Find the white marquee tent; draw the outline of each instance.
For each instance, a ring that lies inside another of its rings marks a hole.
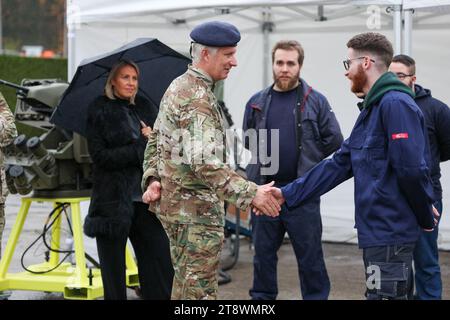
[[[301,75],[312,86],[326,95],[332,105],[343,130],[344,136],[348,136],[357,117],[356,98],[350,93],[348,81],[344,76],[342,61],[346,56],[346,43],[354,34],[370,31],[381,32],[393,41],[396,53],[409,53],[416,59],[418,82],[424,86],[432,89],[433,95],[450,105],[450,92],[446,79],[450,69],[450,1],[424,0],[356,0],[165,0],[67,0],[67,11],[69,66],[69,78],[73,75],[80,60],[112,50],[139,37],[155,37],[179,52],[186,53],[189,47],[189,32],[198,23],[210,20],[223,20],[235,24],[243,35],[238,47],[238,67],[232,71],[224,86],[224,99],[232,115],[237,127],[241,126],[244,106],[249,97],[271,82],[270,49],[276,41],[283,39],[295,39],[301,42],[305,50],[305,61]],[[356,242],[353,226],[353,181],[348,181],[322,197],[322,211],[324,227],[324,240]],[[444,188],[444,217],[442,221],[439,240],[441,248],[450,249],[450,219],[446,218],[445,210],[450,207],[450,163],[444,163],[442,184]]]

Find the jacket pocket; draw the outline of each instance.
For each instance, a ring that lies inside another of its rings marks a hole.
[[[307,140],[311,140],[320,141],[321,137],[317,120],[318,119],[313,118],[309,112],[305,112],[307,113],[302,114],[302,130],[303,138]]]
[[[369,160],[384,160],[386,159],[385,140],[383,135],[376,135],[372,136],[369,136],[366,140],[365,145],[368,150],[368,153],[370,157]]]
[[[364,142],[364,138],[362,135],[352,132],[352,133],[349,138],[348,142],[349,148],[354,149],[362,149]]]
[[[374,135],[368,137],[365,142],[366,156],[366,160],[369,166],[372,177],[379,177],[383,171],[386,163],[387,158],[387,154],[385,140],[383,135]]]

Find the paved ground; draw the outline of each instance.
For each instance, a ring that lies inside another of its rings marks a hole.
[[[324,249],[325,259],[331,283],[331,288],[330,299],[335,300],[355,300],[364,299],[363,295],[364,289],[364,270],[362,260],[362,254],[356,245],[329,243],[324,243],[323,247]],[[243,241],[238,262],[234,268],[228,272],[232,279],[230,283],[220,286],[219,291],[219,299],[249,299],[248,290],[251,286],[252,282],[252,252],[249,247],[248,241]],[[301,299],[296,261],[291,244],[287,243],[281,247],[279,254],[279,264],[278,268],[279,290],[279,294],[278,299],[289,300],[296,300]],[[442,278],[444,286],[443,299],[450,300],[450,252],[441,251],[440,255],[442,271]]]
[[[330,299],[339,300],[354,300],[363,299],[364,283],[364,277],[361,254],[360,250],[355,245],[347,244],[324,243],[324,250],[326,263],[332,285]],[[231,282],[219,286],[219,299],[240,300],[249,300],[248,292],[252,282],[252,258],[253,252],[247,237],[240,240],[239,258],[235,266],[226,273],[231,277]],[[279,265],[278,269],[279,287],[279,299],[290,300],[301,299],[296,263],[291,245],[287,241],[281,248],[279,252]],[[33,204],[32,208],[26,221],[13,257],[9,272],[16,272],[23,271],[19,261],[25,249],[41,232],[44,222],[49,212],[50,206],[43,204]],[[47,300],[62,299],[62,295],[57,293],[46,293],[38,291],[13,291],[10,300]],[[450,252],[440,252],[444,288],[443,299],[450,299]],[[4,250],[18,210],[18,202],[11,202],[7,211],[7,224],[2,241]],[[40,263],[44,261],[43,245],[39,245],[28,252],[25,259],[26,264]],[[231,249],[228,241],[223,252],[222,265],[228,265],[234,260],[230,255]],[[95,256],[95,249],[92,245],[92,241],[87,240],[86,246],[89,253]],[[133,290],[129,290],[129,299],[138,299]]]

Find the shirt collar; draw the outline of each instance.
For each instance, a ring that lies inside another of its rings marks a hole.
[[[213,91],[215,83],[213,80],[206,72],[199,68],[194,67],[192,64],[189,64],[188,69],[188,73],[194,76],[203,80]]]

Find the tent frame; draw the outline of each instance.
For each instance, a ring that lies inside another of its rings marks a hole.
[[[278,2],[268,0],[264,1],[251,0],[238,2],[231,0],[215,1],[207,5],[198,1],[180,2],[178,10],[173,5],[166,8],[158,8],[140,12],[132,12],[133,16],[141,16],[151,14],[156,14],[175,25],[198,21],[211,17],[211,8],[217,16],[232,14],[257,24],[257,28],[242,30],[244,32],[257,32],[263,34],[263,85],[268,84],[270,76],[267,67],[270,63],[270,56],[269,39],[275,28],[286,23],[294,21],[300,17],[310,19],[314,21],[322,21],[351,16],[364,11],[368,5],[380,5],[387,6],[385,16],[392,14],[392,26],[394,34],[394,54],[411,54],[414,6],[421,8],[425,7],[436,6],[437,1],[429,0],[358,0],[354,1],[346,0],[325,1],[316,0],[309,1],[305,0]],[[68,79],[72,78],[77,67],[75,63],[76,59],[77,29],[80,25],[97,23],[108,24],[116,24],[107,13],[97,9],[82,13],[76,5],[76,0],[67,0],[67,19]],[[243,11],[252,8],[259,8],[261,15],[261,20],[247,15]],[[182,18],[176,17],[177,13],[192,9],[201,9],[201,12]],[[280,14],[278,7],[288,8],[289,12],[282,12],[283,19],[274,22],[272,13]],[[344,5],[346,6],[325,14],[325,5]],[[113,17],[127,17],[127,12],[122,13],[115,13]],[[439,1],[445,6],[450,6],[450,0]],[[145,23],[145,27],[152,26],[151,22]],[[441,14],[432,13],[430,18]],[[163,25],[157,23],[153,25],[155,27]],[[314,6],[312,11],[310,5]],[[122,24],[116,27],[121,28]],[[308,9],[304,8],[308,4]]]

